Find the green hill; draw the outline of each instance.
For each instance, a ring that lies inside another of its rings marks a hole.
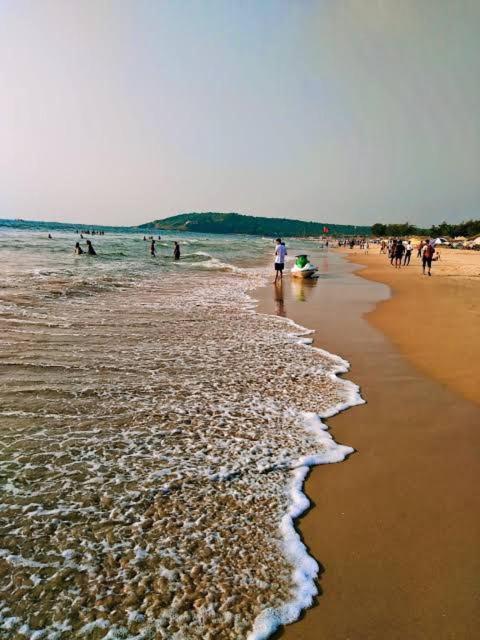
[[[369,235],[372,227],[364,226],[340,225],[279,218],[272,218],[244,215],[236,213],[206,212],[202,213],[185,213],[141,225],[138,227],[143,229],[152,228],[168,230],[210,233],[231,233],[270,236],[318,236],[324,234],[324,227],[328,228],[328,233],[335,235],[349,235],[356,234]]]

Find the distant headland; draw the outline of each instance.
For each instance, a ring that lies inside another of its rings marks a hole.
[[[340,235],[371,235],[371,226],[342,225],[319,222],[310,222],[292,219],[260,217],[236,213],[212,212],[205,212],[201,213],[193,212],[180,214],[163,219],[156,220],[139,226],[146,229],[154,227],[163,230],[168,230],[213,233],[259,235],[266,236],[282,236],[295,237],[318,236],[323,234]]]

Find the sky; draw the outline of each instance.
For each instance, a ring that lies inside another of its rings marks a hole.
[[[0,217],[129,225],[190,211],[225,211],[344,224],[407,221],[424,226],[443,221],[456,222],[480,215],[480,0],[148,0],[0,0]]]

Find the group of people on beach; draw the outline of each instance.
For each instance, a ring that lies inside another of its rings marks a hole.
[[[399,238],[390,238],[388,241],[384,240],[381,241],[380,252],[387,255],[390,260],[391,265],[398,269],[409,265],[414,248],[411,240],[403,240]],[[440,255],[435,246],[435,239],[428,239],[421,240],[417,247],[417,258],[420,258],[422,262],[422,269],[423,275],[431,276],[432,262],[439,259]]]
[[[347,238],[338,240],[338,246],[339,248],[343,247],[347,248],[348,246],[352,251],[356,245],[362,250],[363,250],[365,254],[368,254],[370,246],[370,240],[366,237],[355,238]]]

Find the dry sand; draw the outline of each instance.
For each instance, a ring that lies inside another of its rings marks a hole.
[[[351,273],[358,268],[333,253],[314,256],[323,276],[315,283],[284,282],[283,291],[272,286],[257,293],[260,311],[283,314],[316,330],[314,343],[346,358],[353,364],[348,377],[360,385],[367,404],[349,410],[328,421],[336,441],[356,447],[357,452],[344,463],[314,468],[305,487],[314,506],[300,522],[300,530],[313,556],[323,565],[318,603],[301,620],[277,634],[287,639],[370,640],[467,640],[476,636],[480,619],[478,580],[480,569],[479,473],[480,417],[478,406],[464,397],[474,390],[468,383],[458,394],[420,371],[383,334],[363,318],[380,303],[369,317],[380,327],[380,318],[395,327],[400,315],[400,304],[404,311],[414,307],[410,330],[413,353],[423,349],[423,325],[443,335],[442,322],[450,323],[459,295],[453,284],[442,286],[439,278],[420,279],[417,263],[412,263],[411,272],[398,275],[387,270],[384,257],[368,256],[360,259],[376,264],[375,279],[408,279],[409,285],[397,284],[393,301],[380,302],[388,298],[388,288]],[[443,345],[434,344],[440,357],[431,359],[429,367],[446,362],[453,370],[451,380],[462,379],[454,373],[466,365],[442,351]],[[463,326],[456,336],[456,353],[470,353],[472,328]],[[427,285],[446,298],[433,314],[418,299],[433,296]],[[478,284],[464,283],[466,292]]]

